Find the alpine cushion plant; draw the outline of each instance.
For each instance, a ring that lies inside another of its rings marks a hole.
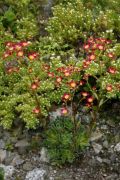
[[[112,42],[106,39],[100,38],[91,38],[88,39],[80,50],[81,52],[81,58],[77,61],[71,60],[66,63],[62,63],[61,59],[53,58],[50,63],[46,63],[41,60],[40,56],[37,52],[31,51],[29,52],[31,44],[30,42],[6,42],[6,49],[1,58],[0,65],[1,72],[0,81],[1,86],[0,91],[0,124],[6,128],[10,128],[15,120],[16,116],[19,116],[21,120],[26,123],[27,128],[36,128],[38,125],[45,126],[49,120],[49,113],[52,109],[52,105],[55,104],[61,106],[61,114],[66,116],[69,115],[71,119],[75,126],[74,132],[79,125],[76,119],[79,109],[81,103],[92,110],[92,112],[99,110],[104,103],[109,99],[116,98],[120,98],[120,68],[119,49],[120,47],[118,43],[115,47]],[[69,105],[71,109],[69,113],[69,111]]]
[[[98,111],[107,100],[114,98],[120,98],[120,61],[119,54],[118,52],[120,47],[119,44],[115,45],[109,40],[102,38],[96,38],[90,37],[85,43],[83,47],[84,51],[83,52],[84,59],[82,58],[80,59],[82,60],[77,63],[77,65],[83,72],[83,78],[86,82],[83,86],[84,91],[86,92],[82,92],[82,96],[86,97],[87,99],[88,104],[93,110]]]
[[[77,73],[76,68],[72,67],[68,67],[60,62],[54,60],[51,64],[47,64],[40,60],[40,57],[38,53],[33,51],[28,52],[31,48],[32,43],[24,41],[19,42],[5,42],[5,51],[1,57],[0,66],[1,71],[0,82],[0,124],[5,128],[9,128],[13,125],[15,120],[19,117],[21,121],[25,122],[27,128],[35,128],[39,126],[45,126],[49,119],[48,114],[53,103],[59,104],[62,100],[61,98],[65,93],[70,91],[70,87],[74,90],[74,84],[71,80],[71,75],[68,80],[68,73],[65,79],[63,75],[67,72],[73,73],[73,77]],[[77,82],[77,77],[73,79]]]

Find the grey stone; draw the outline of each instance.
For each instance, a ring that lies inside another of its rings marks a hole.
[[[103,147],[107,149],[108,149],[109,145],[107,140],[106,139],[103,143]]]
[[[113,174],[108,176],[107,175],[106,180],[118,180],[118,175],[117,174]]]
[[[94,142],[93,144],[92,142],[92,146],[96,154],[99,154],[101,152],[102,148],[102,146],[101,145]]]
[[[47,174],[46,170],[45,170],[41,168],[36,168],[31,171],[27,173],[25,180],[45,180],[45,178]]]
[[[107,124],[112,127],[115,127],[115,122],[114,121],[110,119],[110,120],[107,121]]]
[[[24,163],[24,161],[25,160],[21,159],[20,155],[16,155],[13,159],[11,163],[12,166],[18,166]]]
[[[102,138],[103,135],[100,131],[96,131],[92,133],[90,139],[90,141],[97,141]]]
[[[111,162],[114,163],[116,160],[116,154],[114,152],[110,157]]]
[[[108,129],[107,125],[102,125],[101,129],[106,130]]]
[[[5,143],[1,138],[0,140],[0,149],[4,149],[5,147]]]
[[[103,162],[101,157],[98,157],[97,155],[96,160],[101,163]]]
[[[114,148],[114,151],[119,152],[120,152],[120,142],[119,143],[118,142]]]
[[[10,165],[12,161],[16,154],[10,151],[7,151],[7,155],[5,161],[5,165]]]
[[[4,178],[5,180],[9,180],[12,176],[15,170],[16,169],[12,166],[6,166],[2,164],[0,164],[0,167],[3,168],[5,175],[4,173]]]
[[[26,151],[30,145],[26,139],[22,139],[24,140],[19,140],[15,145],[16,149],[17,147],[18,149],[19,154],[23,154],[27,152]]]
[[[43,146],[40,152],[41,157],[40,155],[40,161],[45,162],[49,162],[49,157],[47,149],[44,147]]]
[[[28,141],[25,139],[21,140],[19,140],[15,145],[15,147],[28,147],[29,145]]]
[[[26,171],[31,171],[33,168],[33,164],[32,166],[31,162],[25,162],[27,163],[23,164],[23,169]]]
[[[0,162],[2,163],[5,159],[7,155],[7,151],[6,150],[2,150],[1,148],[0,153]]]
[[[108,159],[103,159],[103,162],[108,165],[110,165],[111,161]]]
[[[8,141],[10,137],[10,133],[6,131],[4,131],[3,134],[3,139],[4,141]]]

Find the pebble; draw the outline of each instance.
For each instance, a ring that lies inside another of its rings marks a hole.
[[[98,162],[102,163],[103,162],[102,158],[97,156],[96,159]]]
[[[4,149],[5,147],[5,143],[1,138],[0,140],[0,149]]]
[[[101,152],[102,148],[102,146],[101,145],[96,143],[92,143],[92,146],[96,154],[99,154]]]
[[[40,155],[40,161],[43,162],[49,162],[49,157],[47,149],[44,147],[43,146],[40,152],[41,157]]]
[[[120,142],[119,143],[118,142],[114,148],[114,151],[120,152]]]
[[[1,148],[0,153],[0,163],[2,163],[5,159],[7,156],[7,151],[6,150],[2,150]]]
[[[91,136],[90,141],[97,141],[102,138],[103,134],[99,131],[96,131],[92,133]]]

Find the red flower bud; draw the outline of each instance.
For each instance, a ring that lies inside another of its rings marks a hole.
[[[60,76],[58,77],[56,77],[56,82],[59,83],[62,81],[62,77]]]
[[[17,56],[22,57],[24,55],[23,51],[18,51],[17,54]]]
[[[38,88],[38,84],[34,82],[31,84],[31,89],[34,90],[36,90]]]
[[[63,115],[67,115],[68,113],[68,109],[65,107],[64,106],[61,110],[61,114]]]
[[[115,70],[117,69],[113,67],[109,67],[108,72],[112,74],[115,74],[117,70]]]
[[[94,99],[92,96],[88,98],[87,97],[87,102],[92,103]]]
[[[82,96],[86,97],[90,94],[88,92],[81,92]]]
[[[39,107],[35,107],[33,110],[33,113],[38,114],[40,113],[40,108]]]
[[[72,88],[76,88],[77,84],[76,82],[72,80],[72,81],[69,82],[70,87]]]
[[[63,97],[62,95],[62,100],[70,100],[71,99],[71,95],[68,93],[64,93]]]
[[[106,88],[106,90],[110,92],[111,90],[112,92],[112,85],[107,85]]]
[[[48,76],[50,77],[54,77],[54,73],[52,72],[48,72]]]

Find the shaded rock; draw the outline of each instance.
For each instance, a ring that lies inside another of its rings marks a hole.
[[[45,178],[47,174],[46,170],[45,170],[41,168],[36,168],[31,171],[27,173],[25,180],[45,180]]]
[[[2,163],[5,159],[7,155],[7,151],[6,150],[2,150],[1,148],[0,153],[0,162]]]
[[[40,155],[40,161],[45,162],[49,162],[49,157],[47,149],[43,147],[40,152],[41,157]]]
[[[1,138],[0,140],[0,149],[4,149],[5,147],[5,143]]]
[[[114,151],[120,152],[120,143],[116,143],[118,144],[114,147]]]
[[[4,174],[5,178],[4,176],[5,180],[9,180],[12,176],[15,170],[16,169],[12,166],[6,166],[2,164],[0,164],[0,167],[3,168],[4,172]]]
[[[101,152],[102,148],[102,146],[101,145],[96,143],[92,143],[92,146],[96,154],[99,154]]]
[[[24,139],[19,141],[15,144],[16,149],[17,148],[18,148],[18,152],[21,154],[25,153],[28,148],[30,145],[26,139]]]
[[[99,131],[96,131],[91,134],[90,141],[96,141],[102,138],[103,134]]]

